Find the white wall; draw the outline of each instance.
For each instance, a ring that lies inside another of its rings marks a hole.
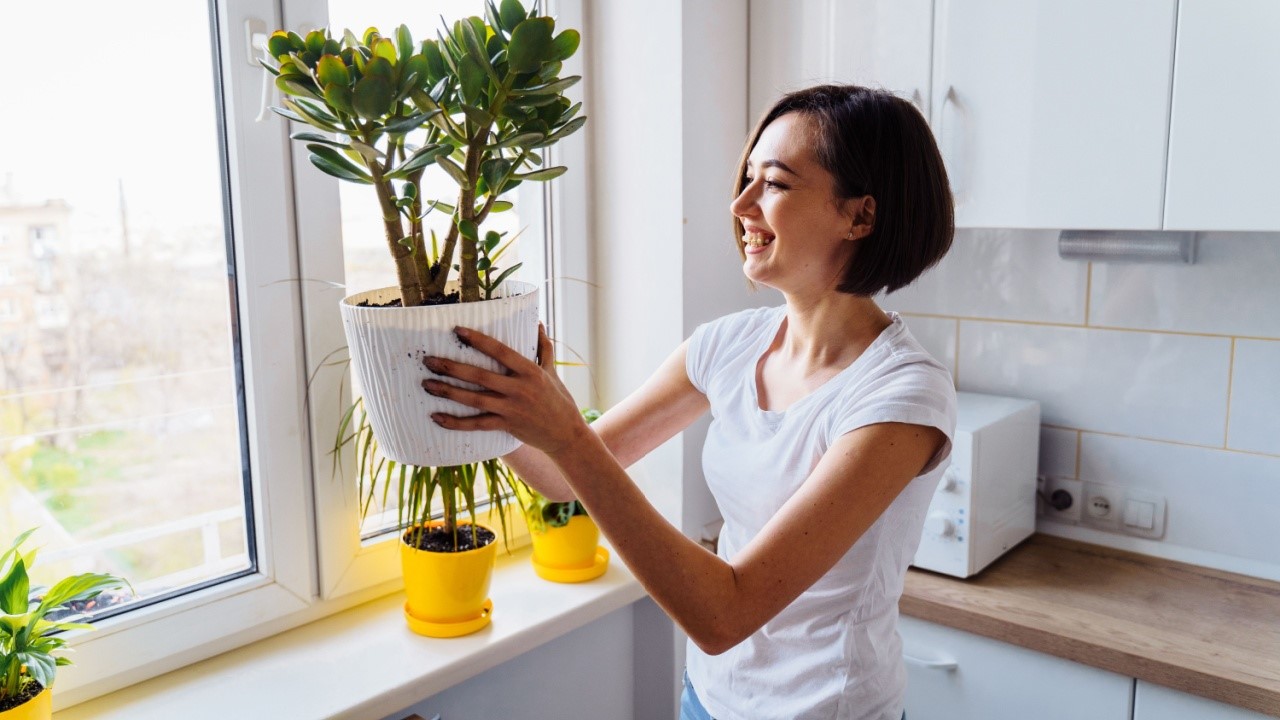
[[[1034,398],[1042,403],[1041,473],[1156,492],[1168,500],[1166,535],[1162,541],[1150,541],[1045,521],[1037,528],[1043,532],[1273,579],[1280,579],[1280,527],[1274,512],[1280,505],[1280,281],[1280,233],[1204,233],[1200,237],[1195,265],[1084,263],[1059,259],[1054,231],[961,230],[944,262],[913,285],[884,299],[885,308],[903,311],[914,334],[952,369],[959,389]]]

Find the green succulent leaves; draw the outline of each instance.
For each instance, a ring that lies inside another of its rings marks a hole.
[[[477,254],[467,249],[481,237],[480,227],[488,214],[511,206],[497,198],[525,181],[548,181],[565,172],[563,167],[544,168],[541,150],[577,131],[586,121],[565,94],[581,77],[561,76],[564,61],[576,54],[582,39],[575,29],[556,31],[554,19],[544,15],[537,0],[529,10],[518,0],[486,0],[484,17],[468,17],[444,25],[433,39],[416,42],[404,24],[387,33],[368,27],[361,35],[346,29],[338,39],[323,29],[300,34],[281,30],[268,37],[267,49],[273,61],[263,63],[286,98],[274,112],[319,131],[294,136],[305,142],[311,163],[326,174],[349,182],[374,185],[383,206],[389,245],[396,263],[418,262],[417,270],[396,273],[399,278],[420,278],[420,288],[401,287],[404,304],[418,304],[443,285],[453,264],[454,243],[462,228],[476,226],[475,234],[462,234],[463,301],[475,299]],[[459,186],[456,198],[418,198],[422,175],[431,165],[436,165]],[[453,222],[442,248],[427,243],[421,219],[432,209],[452,208]],[[416,193],[408,196],[397,184],[412,183]]]

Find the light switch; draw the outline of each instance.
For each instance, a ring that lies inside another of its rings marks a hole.
[[[1124,524],[1129,527],[1152,531],[1154,525],[1155,503],[1129,499],[1126,503],[1124,514]]]

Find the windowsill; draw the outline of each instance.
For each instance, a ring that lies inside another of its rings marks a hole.
[[[603,577],[582,584],[558,584],[538,579],[529,560],[531,551],[527,547],[508,555],[499,553],[491,589],[494,611],[491,626],[470,636],[444,640],[426,638],[410,632],[401,613],[405,594],[398,592],[249,645],[56,713],[55,720],[183,718],[187,720],[216,719],[246,715],[304,719],[336,717],[380,718],[395,713],[646,596],[641,585],[615,555]]]

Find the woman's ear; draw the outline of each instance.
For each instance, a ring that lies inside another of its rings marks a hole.
[[[875,222],[876,203],[874,197],[868,195],[847,200],[847,212],[851,219],[850,230],[845,239],[852,240],[858,240],[871,234],[874,230]]]

